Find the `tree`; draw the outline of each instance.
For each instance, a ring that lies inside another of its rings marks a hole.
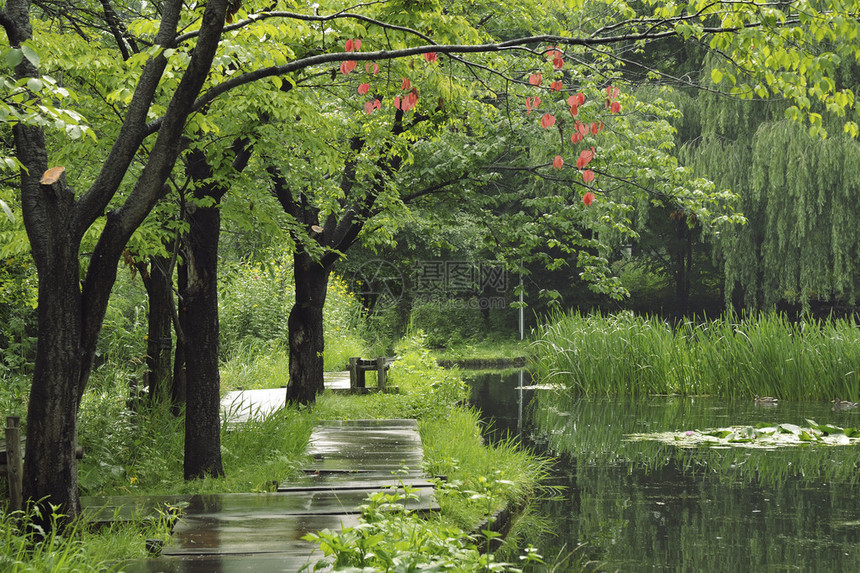
[[[248,4],[244,7],[218,0],[189,8],[173,0],[142,8],[140,15],[130,5],[116,11],[103,1],[100,10],[61,3],[44,5],[94,48],[110,47],[129,58],[118,77],[119,88],[110,97],[126,102],[119,111],[119,128],[104,142],[109,149],[90,177],[80,177],[73,162],[50,168],[49,152],[57,149],[51,128],[79,136],[87,126],[80,115],[55,106],[67,92],[41,70],[39,54],[50,55],[46,41],[60,45],[63,37],[38,17],[40,9],[26,0],[7,0],[0,9],[0,22],[10,42],[3,61],[15,68],[14,80],[4,80],[2,98],[3,121],[12,123],[16,150],[12,164],[19,166],[22,211],[39,277],[39,337],[28,419],[28,453],[25,465],[25,496],[60,505],[64,513],[74,517],[78,510],[75,450],[78,405],[89,378],[95,346],[119,260],[127,241],[167,190],[166,184],[184,144],[184,135],[206,128],[198,113],[223,95],[253,82],[268,81],[280,84],[304,69],[321,73],[334,63],[352,71],[361,63],[443,54],[467,66],[478,84],[500,74],[516,84],[529,70],[494,68],[509,65],[514,51],[540,58],[562,48],[584,64],[579,73],[606,59],[623,59],[626,48],[643,49],[652,41],[679,36],[692,41],[706,42],[744,65],[752,77],[762,71],[763,84],[746,84],[730,73],[718,79],[734,82],[735,94],[782,92],[797,101],[797,116],[808,112],[810,99],[819,99],[836,111],[854,105],[849,93],[828,82],[833,60],[806,49],[839,39],[858,37],[854,5],[821,13],[805,2],[761,6],[728,2],[683,5],[655,3],[652,10],[640,16],[626,3],[575,6],[572,18],[553,10],[539,11],[529,3],[503,8],[513,14],[546,13],[544,23],[557,32],[497,42],[481,33],[470,34],[466,43],[450,43],[465,23],[470,29],[466,6],[393,2],[358,6],[357,12],[295,13]],[[343,51],[340,41],[379,29],[384,42],[371,51]],[[104,224],[89,262],[82,266],[79,249],[83,236],[105,214]],[[854,54],[857,45],[851,41],[832,45],[833,57]],[[398,99],[400,111],[417,103],[418,93],[411,91]],[[256,44],[239,44],[233,39],[244,31],[257,37]],[[613,85],[613,77],[591,77],[591,83]],[[819,116],[809,112],[805,117],[821,132]],[[586,257],[586,272],[596,273],[595,259]],[[98,12],[104,24],[84,29]],[[135,181],[123,182],[130,170],[140,169]],[[285,43],[259,42],[271,34]],[[128,25],[119,19],[123,13],[132,17]],[[481,9],[482,15],[495,16],[492,9]],[[856,125],[847,121],[848,130],[856,133]],[[248,56],[265,51],[263,59]],[[489,53],[506,57],[477,57]]]

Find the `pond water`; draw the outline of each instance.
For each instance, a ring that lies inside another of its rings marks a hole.
[[[844,427],[860,427],[860,409],[836,410],[826,402],[756,405],[753,401],[729,403],[718,399],[665,397],[630,400],[573,398],[569,392],[521,388],[531,384],[527,373],[510,371],[503,373],[484,373],[469,378],[473,401],[491,425],[487,436],[491,440],[510,433],[538,452],[556,457],[551,484],[563,487],[556,499],[541,501],[536,510],[546,518],[549,530],[530,540],[551,561],[576,549],[569,562],[555,570],[658,571],[860,571],[860,446],[807,446],[764,449],[733,447],[683,448],[656,440],[630,441],[629,434],[696,430],[741,425],[807,424],[807,420]]]

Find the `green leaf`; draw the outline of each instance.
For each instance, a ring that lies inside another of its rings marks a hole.
[[[714,84],[718,84],[722,82],[723,76],[723,72],[718,69],[715,68],[711,70],[711,78]]]
[[[20,64],[23,59],[23,54],[21,49],[16,49],[12,48],[5,52],[4,56],[4,60],[6,64],[10,67],[15,67]]]
[[[14,215],[12,211],[9,207],[7,203],[2,200],[0,200],[0,206],[6,215],[9,220],[13,223],[15,222],[15,219]]]
[[[27,58],[33,66],[38,67],[40,63],[40,59],[36,51],[32,47],[27,44],[21,45],[21,49],[23,56]]]

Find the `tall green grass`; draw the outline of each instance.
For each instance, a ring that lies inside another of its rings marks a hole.
[[[635,396],[660,394],[711,395],[737,399],[768,395],[791,400],[832,399],[836,397],[855,400],[860,396],[860,330],[853,320],[819,320],[808,318],[794,323],[776,312],[740,318],[730,315],[702,323],[687,322],[674,326],[660,319],[635,316],[629,313],[606,316],[573,314],[554,316],[539,328],[531,350],[537,380],[564,383],[579,393],[591,395],[628,395]]]
[[[120,570],[120,561],[147,557],[146,539],[168,540],[172,527],[170,518],[132,522],[118,522],[106,527],[93,528],[84,520],[76,522],[66,529],[52,527],[47,532],[39,526],[35,509],[8,513],[0,512],[0,571],[12,573],[31,573],[104,572]],[[57,523],[64,517],[54,513],[48,517],[48,522]]]

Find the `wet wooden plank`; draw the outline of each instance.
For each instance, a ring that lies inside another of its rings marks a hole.
[[[179,557],[209,555],[259,555],[273,553],[309,557],[316,549],[316,545],[301,538],[307,534],[325,529],[336,530],[357,525],[359,518],[358,514],[299,515],[249,514],[237,515],[227,512],[184,518],[175,528],[172,544],[164,548],[163,557]]]
[[[181,514],[189,504],[192,496],[186,495],[172,495],[168,496],[81,496],[82,515],[89,523],[97,525],[105,525],[115,522],[127,522],[145,520],[158,520],[170,515]]]
[[[389,471],[404,468],[419,470],[423,462],[423,450],[416,420],[387,419],[380,420],[326,421],[319,424],[313,431],[310,438],[307,453],[313,457],[313,461],[305,468],[310,471],[330,472],[338,470],[350,472],[365,469]]]
[[[269,553],[265,554],[185,556],[181,558],[173,557],[165,557],[134,561],[123,565],[120,570],[126,573],[257,573],[265,572],[270,573],[282,572],[287,573],[295,573],[308,563],[312,563],[321,558],[323,554],[316,554],[309,556],[305,554],[283,553]]]
[[[323,489],[366,489],[370,488],[383,489],[393,486],[406,486],[416,488],[434,488],[433,482],[429,481],[423,471],[419,470],[398,471],[366,470],[357,470],[354,471],[312,472],[302,476],[285,480],[277,487],[278,491],[312,490]]]

